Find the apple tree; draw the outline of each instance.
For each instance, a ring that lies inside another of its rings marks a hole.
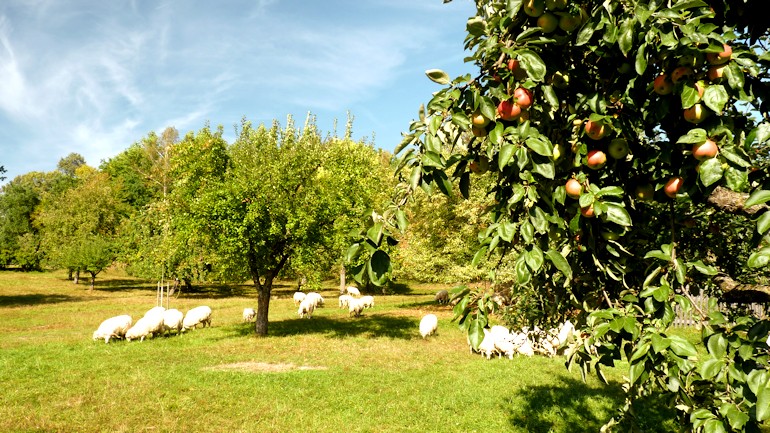
[[[767,344],[770,322],[719,310],[716,299],[746,285],[740,278],[754,278],[748,298],[768,300],[767,267],[770,257],[770,222],[767,142],[770,137],[768,110],[769,23],[756,12],[761,2],[750,0],[477,0],[477,13],[467,21],[466,60],[478,67],[478,72],[451,79],[443,70],[427,70],[428,78],[442,86],[420,110],[396,152],[401,176],[401,195],[378,222],[380,237],[369,237],[371,260],[379,270],[388,268],[380,241],[405,230],[404,203],[418,188],[452,194],[455,187],[466,197],[479,164],[497,174],[489,192],[496,200],[489,213],[490,225],[479,236],[482,246],[473,259],[478,263],[495,251],[509,256],[517,278],[513,291],[537,291],[550,321],[560,320],[568,310],[580,310],[584,333],[568,354],[568,365],[602,376],[602,366],[627,361],[626,401],[606,427],[634,423],[634,403],[641,397],[659,393],[676,408],[677,421],[695,431],[755,431],[770,418],[770,355]],[[457,293],[456,317],[477,346],[494,308],[487,293],[466,289]],[[695,311],[703,320],[700,346],[670,331],[676,305]],[[714,297],[705,310],[692,302],[694,293],[703,289]],[[701,238],[711,238],[714,244],[735,243],[735,248],[694,247]],[[739,275],[728,273],[738,268],[751,270]]]

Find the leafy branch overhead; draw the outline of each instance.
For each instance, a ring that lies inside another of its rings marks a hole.
[[[586,326],[585,344],[571,352],[568,364],[601,374],[601,367],[622,359],[630,363],[626,404],[609,424],[633,422],[633,404],[638,396],[663,391],[674,401],[680,422],[704,431],[751,430],[770,417],[767,382],[767,321],[724,316],[714,303],[702,312],[704,356],[690,343],[668,333],[676,303],[686,310],[693,309],[691,289],[718,292],[719,274],[767,282],[770,257],[770,213],[764,203],[770,201],[768,95],[768,23],[753,12],[760,2],[717,0],[646,1],[542,0],[477,1],[476,15],[467,19],[465,48],[479,72],[454,78],[442,70],[426,70],[427,77],[441,87],[419,111],[396,151],[401,183],[393,208],[370,226],[383,236],[369,237],[369,254],[383,270],[387,256],[386,240],[405,228],[406,222],[395,217],[416,189],[468,196],[469,187],[479,174],[489,173],[496,178],[488,192],[493,199],[487,227],[479,235],[480,248],[473,260],[477,264],[497,253],[508,256],[515,273],[509,295],[528,289],[538,292],[545,321],[555,321],[577,307]],[[459,288],[457,297],[479,301],[457,303],[454,314],[474,342],[479,342],[493,312],[482,294]],[[725,217],[730,207],[751,212]],[[718,197],[742,197],[732,205]]]

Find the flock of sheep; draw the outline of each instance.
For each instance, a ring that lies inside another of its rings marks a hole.
[[[104,339],[108,344],[111,338],[120,339],[124,338],[128,341],[135,339],[142,341],[147,337],[161,335],[166,335],[173,330],[178,334],[190,329],[195,329],[199,324],[203,327],[211,325],[211,308],[207,306],[200,306],[191,309],[185,314],[176,309],[166,309],[162,307],[154,307],[148,311],[134,324],[131,315],[123,315],[112,317],[103,321],[93,335],[93,340]]]
[[[167,334],[173,331],[178,334],[198,326],[211,326],[212,309],[207,306],[200,306],[190,309],[185,315],[180,310],[155,307],[134,323],[130,315],[115,316],[104,321],[93,334],[93,340],[104,339],[105,343],[109,343],[110,339],[143,340],[147,337]],[[471,353],[477,352],[489,359],[496,354],[500,357],[505,356],[512,359],[515,353],[532,357],[535,353],[553,357],[572,339],[575,329],[571,322],[567,321],[559,327],[545,331],[536,327],[531,330],[511,331],[506,327],[497,325],[484,329],[484,338],[475,350],[468,340]],[[365,309],[374,307],[374,296],[362,296],[358,288],[349,286],[343,294],[339,296],[339,308],[347,308],[350,316],[359,317]],[[311,318],[316,308],[324,306],[324,299],[318,292],[305,292],[294,292],[293,300],[300,318]],[[424,340],[437,332],[439,318],[434,314],[427,314],[421,318],[419,325],[419,333]],[[434,299],[440,305],[449,303],[450,299],[447,290],[442,290],[437,293]],[[244,308],[243,313],[243,322],[251,322],[257,317],[254,308]]]

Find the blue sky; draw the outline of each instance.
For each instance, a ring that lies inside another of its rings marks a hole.
[[[244,116],[254,123],[282,121],[291,113],[300,123],[312,111],[322,131],[331,131],[336,118],[342,135],[348,111],[354,116],[353,138],[375,137],[375,146],[392,151],[422,104],[440,87],[424,77],[425,69],[442,68],[452,77],[474,71],[473,66],[462,62],[466,20],[475,10],[471,0],[456,0],[446,5],[440,0],[341,0],[163,1],[3,0],[0,4],[0,165],[6,166],[6,182],[25,172],[54,170],[59,159],[74,151],[83,155],[89,165],[97,166],[148,134],[174,125],[182,135],[206,125],[224,125],[227,141],[234,139],[233,127]]]

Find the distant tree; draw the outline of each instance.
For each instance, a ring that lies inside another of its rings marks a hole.
[[[57,169],[62,173],[70,177],[74,177],[77,169],[82,166],[86,164],[86,162],[83,156],[77,153],[71,153],[65,157],[60,159],[57,165]]]
[[[87,166],[80,166],[75,173],[78,184],[60,194],[51,194],[44,199],[40,206],[38,220],[41,230],[42,244],[47,254],[47,263],[51,266],[90,272],[91,276],[91,289],[93,289],[95,276],[114,260],[114,247],[118,228],[128,211],[128,206],[118,198],[118,193],[106,174]]]
[[[43,255],[39,247],[38,229],[35,223],[35,211],[43,196],[50,193],[63,190],[73,183],[71,179],[58,172],[31,172],[16,177],[0,189],[0,265],[5,266],[13,263],[25,270],[38,269]]]
[[[0,165],[0,174],[6,173],[6,168],[5,170],[4,166]],[[4,176],[0,176],[0,181],[3,181],[7,178]]]

